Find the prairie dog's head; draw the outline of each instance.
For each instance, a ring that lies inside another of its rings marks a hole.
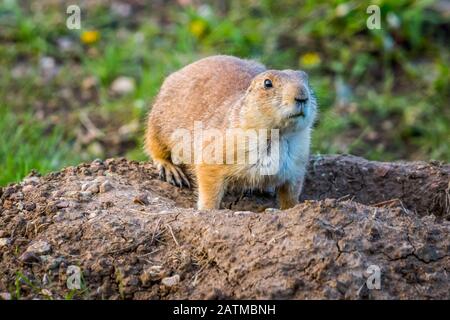
[[[315,119],[317,108],[316,100],[313,92],[309,85],[307,75],[304,71],[284,70],[280,71],[276,70],[267,70],[254,77],[244,97],[244,107],[243,109],[245,126],[249,127],[290,129],[295,130],[301,130],[311,127]]]

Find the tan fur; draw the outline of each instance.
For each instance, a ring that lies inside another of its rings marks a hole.
[[[149,114],[145,143],[146,149],[153,160],[160,168],[164,179],[177,185],[190,184],[183,171],[171,161],[171,151],[173,146],[172,133],[177,129],[183,128],[193,131],[194,121],[202,121],[204,129],[217,128],[224,134],[227,128],[256,129],[279,129],[281,141],[281,166],[277,175],[261,176],[256,173],[255,166],[232,164],[193,164],[186,166],[195,174],[199,194],[198,205],[200,209],[218,208],[223,195],[227,188],[261,188],[276,187],[281,208],[289,208],[297,203],[305,173],[305,169],[309,154],[310,133],[316,112],[316,102],[305,73],[300,71],[286,70],[266,70],[265,66],[258,63],[229,56],[212,56],[193,63],[172,74],[165,80]],[[308,99],[306,115],[291,117],[298,112],[299,105],[295,99]],[[265,88],[263,84],[265,79],[271,79],[274,88]]]

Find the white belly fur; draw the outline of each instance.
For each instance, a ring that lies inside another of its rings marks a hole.
[[[265,190],[270,187],[276,187],[288,181],[296,182],[304,177],[309,156],[310,144],[310,128],[298,132],[288,133],[280,135],[279,152],[279,157],[275,154],[269,153],[259,159],[257,163],[252,165],[238,166],[234,176],[239,178],[238,180],[230,179],[231,184],[235,187],[239,185],[247,189],[258,189]],[[272,165],[279,169],[274,172]]]

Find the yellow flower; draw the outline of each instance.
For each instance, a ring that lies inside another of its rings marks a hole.
[[[189,26],[189,30],[195,37],[200,38],[206,33],[207,25],[205,21],[198,19],[196,19],[191,22]]]
[[[321,59],[318,53],[314,52],[310,52],[303,54],[300,58],[300,64],[304,66],[305,67],[312,68],[317,66],[321,61]]]
[[[91,30],[87,31],[83,31],[80,37],[82,43],[87,44],[92,44],[98,41],[100,37],[100,33],[98,31],[94,30]]]

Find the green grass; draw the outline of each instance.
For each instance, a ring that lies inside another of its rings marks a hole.
[[[61,6],[50,5],[42,10],[31,8],[27,3],[9,0],[0,2],[0,144],[0,185],[19,180],[32,169],[45,172],[98,157],[123,156],[137,160],[147,159],[142,150],[142,139],[146,113],[165,76],[184,65],[204,56],[221,53],[257,59],[273,68],[303,69],[308,72],[320,104],[320,112],[313,138],[312,153],[351,153],[375,160],[411,159],[450,161],[450,112],[449,59],[447,23],[444,17],[432,7],[432,1],[396,0],[380,0],[382,29],[369,31],[366,27],[366,8],[369,2],[353,1],[246,1],[244,5],[237,1],[230,1],[225,10],[212,4],[200,7],[167,5],[161,7],[138,9],[132,17],[122,18],[113,13],[108,6],[91,4],[83,8],[82,30],[65,29],[65,15]],[[133,77],[136,84],[135,91],[121,97],[111,95],[110,84],[119,76]],[[86,142],[80,142],[84,128],[80,121],[80,113],[88,114],[103,135]],[[53,78],[45,79],[39,63],[43,57],[53,57],[60,71]],[[132,132],[124,143],[114,144],[107,138],[118,134],[121,127],[137,121],[140,128]],[[82,44],[80,34],[88,30],[98,30],[101,40],[92,44]],[[82,85],[87,76],[97,79],[93,97],[84,98]],[[71,41],[71,50],[63,51],[57,45],[62,38]],[[25,69],[25,75],[17,76],[11,71]]]
[[[33,169],[43,173],[58,169],[65,165],[76,164],[79,160],[76,155],[71,150],[71,146],[69,142],[65,141],[62,128],[54,127],[49,130],[45,125],[35,119],[31,113],[26,113],[16,114],[3,105],[0,109],[0,140],[0,185],[4,185],[10,182],[18,181]]]

